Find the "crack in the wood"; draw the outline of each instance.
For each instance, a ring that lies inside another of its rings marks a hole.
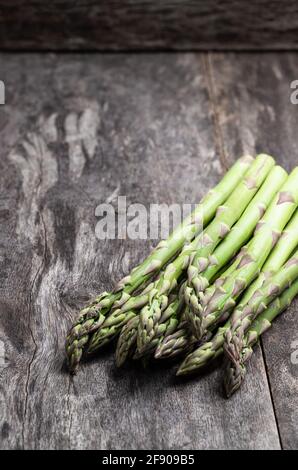
[[[69,418],[68,436],[69,446],[70,451],[71,449],[71,432],[73,419],[72,416],[70,398],[70,392],[72,381],[72,379],[69,375],[69,380],[67,396],[67,407]]]
[[[266,360],[266,356],[265,349],[264,347],[262,338],[261,337],[260,343],[261,351],[265,369],[270,397],[272,405],[275,422],[280,445],[280,446],[283,451],[283,446],[282,439],[277,416],[277,413],[274,401],[273,392],[271,386],[270,377],[268,368]]]
[[[25,386],[25,397],[23,418],[22,429],[22,441],[23,449],[25,449],[25,433],[27,413],[28,407],[29,389],[29,385],[31,373],[31,368],[37,353],[38,347],[37,343],[34,336],[33,330],[31,326],[31,310],[33,307],[33,291],[35,287],[37,280],[39,277],[45,263],[45,259],[47,247],[46,230],[44,220],[42,214],[40,214],[40,218],[42,223],[44,239],[44,247],[42,259],[33,279],[31,286],[29,298],[29,316],[28,327],[34,346],[32,356],[28,364],[27,370],[27,374]],[[40,179],[36,189],[37,194],[41,183],[41,179]]]
[[[219,159],[224,170],[227,170],[229,165],[228,164],[221,127],[220,123],[219,112],[216,96],[216,86],[212,68],[210,52],[201,55],[203,62],[205,72],[207,89],[211,106],[213,120],[214,126],[214,132],[215,144],[218,150],[219,155]]]

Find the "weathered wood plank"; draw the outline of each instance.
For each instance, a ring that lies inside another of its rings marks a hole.
[[[46,3],[39,0],[31,0],[29,4],[24,0],[2,0],[0,8],[0,49],[71,50],[122,50],[167,49],[179,50],[226,49],[282,49],[297,48],[297,21],[298,5],[294,0],[283,2],[276,0],[267,1],[211,0],[207,2],[203,0],[192,1],[184,0],[145,0],[99,1],[81,0],[74,2],[70,0],[56,0]]]
[[[298,75],[297,57],[296,53],[274,54],[213,54],[209,56],[209,63],[213,80],[214,101],[217,112],[217,121],[224,151],[228,158],[236,152],[269,152],[288,170],[297,165],[297,105],[292,104],[290,97],[293,90],[289,85]],[[283,448],[298,449],[297,413],[298,405],[298,387],[297,382],[298,366],[291,363],[291,355],[294,351],[291,347],[298,338],[297,329],[297,302],[275,323],[272,329],[264,336],[263,345],[277,420]]]
[[[147,55],[73,55],[5,55],[1,72],[7,87],[7,97],[1,133],[1,181],[3,185],[1,237],[1,337],[6,353],[6,362],[1,374],[1,447],[6,448],[98,448],[102,449],[149,448],[200,448],[279,448],[279,441],[265,371],[259,350],[251,364],[253,370],[240,393],[229,401],[223,400],[220,388],[220,371],[188,383],[175,382],[171,368],[152,366],[147,372],[134,365],[121,372],[115,372],[111,351],[104,352],[100,358],[84,365],[77,377],[72,380],[63,368],[65,335],[80,304],[96,292],[107,289],[149,251],[152,242],[124,240],[98,241],[95,236],[95,206],[118,195],[127,195],[128,202],[140,202],[148,206],[150,202],[196,202],[219,178],[221,170],[217,150],[219,144],[214,121],[205,57],[193,55]]]
[[[298,446],[297,410],[298,402],[297,396],[298,390],[297,379],[298,381],[298,365],[297,361],[298,343],[297,320],[298,303],[296,299],[288,310],[277,320],[268,334],[265,334],[263,340],[264,354],[268,369],[269,379],[279,427],[281,435],[281,441],[284,449],[293,450],[297,450]]]

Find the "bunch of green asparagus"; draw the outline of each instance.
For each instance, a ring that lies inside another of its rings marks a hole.
[[[217,186],[208,193],[184,222],[176,228],[169,238],[160,242],[151,254],[127,276],[119,282],[112,292],[104,292],[82,310],[67,336],[66,350],[70,372],[75,373],[82,358],[93,353],[117,337],[116,356],[116,366],[122,366],[128,359],[139,360],[184,358],[176,375],[195,374],[220,355],[224,355],[224,385],[227,396],[232,395],[240,386],[246,374],[246,363],[253,352],[253,347],[272,322],[292,301],[298,293],[298,166],[288,175],[269,155],[261,154],[255,158],[243,157],[236,162]]]

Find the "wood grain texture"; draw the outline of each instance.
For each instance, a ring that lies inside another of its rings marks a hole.
[[[275,159],[289,171],[297,164],[297,146],[296,135],[298,106],[291,103],[291,95],[293,91],[290,86],[298,74],[296,63],[297,59],[297,53],[273,53],[267,54],[249,53],[235,54],[231,53],[219,54],[208,54],[207,61],[211,85],[211,98],[215,109],[217,130],[220,140],[222,152],[228,162],[235,154],[244,153],[266,152],[273,155]]]
[[[2,0],[0,8],[0,47],[7,50],[16,49],[57,50],[137,50],[160,49],[185,50],[220,49],[280,49],[297,48],[298,12],[297,2],[290,0],[283,2],[276,0],[252,0],[248,2],[244,0],[193,0],[124,0],[120,1],[110,0],[95,1],[81,0],[74,2],[70,0],[54,0],[50,3],[39,0]]]
[[[223,151],[227,158],[239,152],[266,152],[271,154],[289,171],[298,164],[297,149],[298,106],[291,103],[290,97],[292,91],[289,84],[298,76],[297,61],[297,53],[280,54],[273,53],[271,54],[219,54],[209,55],[209,64],[213,79],[213,100],[217,113],[218,133],[221,137]],[[297,306],[297,300],[286,313],[274,323],[273,328],[264,335],[263,347],[279,431],[283,447],[287,449],[298,449],[298,440],[297,412],[298,408],[298,365],[291,362],[291,354],[295,351],[293,344],[298,339],[297,326]]]
[[[115,371],[112,350],[104,351],[101,356],[82,366],[79,374],[72,380],[64,368],[64,345],[65,335],[80,306],[96,293],[109,288],[150,251],[152,242],[123,240],[98,241],[95,236],[95,208],[101,202],[114,200],[117,195],[126,195],[128,202],[150,203],[195,202],[219,179],[224,162],[217,125],[206,55],[182,54],[140,55],[6,55],[1,57],[3,78],[7,91],[6,106],[1,108],[1,211],[1,229],[0,338],[5,354],[0,374],[2,448],[49,449],[172,449],[245,449],[279,449],[280,445],[263,359],[259,349],[250,364],[248,377],[242,390],[228,402],[221,396],[221,372],[217,371],[190,382],[175,382],[172,368],[155,365],[144,371],[138,365],[122,371]],[[235,152],[229,161],[240,154]]]

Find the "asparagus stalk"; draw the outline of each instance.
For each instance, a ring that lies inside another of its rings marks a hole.
[[[255,291],[248,303],[244,306],[237,309],[237,318],[241,321],[240,326],[237,322],[238,327],[237,332],[240,330],[244,332],[243,337],[234,336],[234,342],[227,346],[224,342],[224,349],[230,360],[236,363],[239,362],[241,352],[244,346],[244,336],[245,332],[250,326],[252,322],[260,313],[264,311],[270,303],[295,281],[298,276],[298,249],[293,256],[289,259],[280,271],[279,271],[273,276],[260,288]],[[234,317],[231,320],[231,328],[225,333],[225,341],[234,331]],[[240,344],[238,344],[236,338],[239,339]]]
[[[245,307],[255,292],[281,268],[289,258],[298,245],[298,209],[295,213],[283,232],[277,244],[264,265],[260,274],[256,280],[245,292],[237,309]],[[192,354],[188,355],[179,368],[177,375],[185,375],[197,372],[211,361],[215,359],[223,353],[223,346],[227,330],[231,327],[231,319],[229,319],[224,326],[220,327],[217,332],[211,340],[195,350]]]
[[[175,332],[170,335],[167,335],[159,344],[156,349],[155,354],[155,359],[165,359],[177,357],[183,353],[187,353],[191,351],[197,342],[196,338],[190,333],[188,326],[188,322],[184,320],[179,326]]]
[[[212,248],[209,243],[204,244],[210,230],[209,227],[212,226],[212,234],[215,230],[215,226],[218,233],[218,240],[227,233],[227,224],[223,223],[224,218],[219,214],[202,234],[197,236],[190,244],[185,245],[179,256],[170,264],[156,281],[148,298],[148,301],[141,311],[138,332],[138,350],[140,354],[145,353],[147,345],[154,336],[154,329],[151,328],[160,320],[162,312],[168,307],[168,295],[177,284],[179,279],[189,263],[190,258],[194,255],[199,246],[203,246],[199,249],[211,252]],[[248,171],[245,177],[245,183],[240,182],[232,194],[234,194],[236,190],[238,195],[237,201],[242,193],[241,205],[247,205],[247,200],[252,198],[255,193],[264,180],[274,164],[274,160],[270,157],[266,155],[260,155],[254,162]],[[104,322],[100,328],[93,334],[88,347],[88,353],[92,353],[120,332],[121,329],[130,318],[128,315],[123,315],[123,310],[120,305],[119,309],[114,309]],[[245,192],[243,188],[247,186],[250,187]],[[231,215],[231,219],[235,218],[235,215]]]
[[[148,349],[142,353],[138,353],[134,351],[137,337],[135,329],[139,323],[139,319],[138,315],[140,308],[148,303],[150,296],[155,294],[156,289],[156,285],[152,282],[142,293],[140,296],[132,297],[120,308],[112,312],[106,321],[106,331],[102,333],[101,343],[98,347],[102,346],[109,342],[111,338],[115,336],[122,325],[122,329],[118,341],[116,355],[116,362],[118,366],[122,366],[128,357],[132,356],[134,352],[134,360],[149,355],[164,341],[174,335],[176,328],[180,327],[182,330],[184,347],[182,351],[188,352],[189,346],[193,347],[199,342],[190,334],[189,328],[186,334],[185,318],[177,322],[182,307],[185,307],[182,296],[180,296],[181,300],[178,304],[177,299],[170,303],[160,320],[154,327],[156,334],[152,337],[152,341],[148,344]],[[172,352],[168,354],[168,357],[174,357],[180,353],[179,349],[175,347]],[[174,346],[179,346],[176,342]],[[181,286],[180,293],[183,290]],[[211,334],[208,333],[208,339]]]
[[[216,275],[219,271],[239,250],[250,238],[257,224],[266,211],[269,205],[278,191],[286,180],[288,175],[285,170],[279,166],[275,166],[270,172],[262,186],[244,212],[227,237],[222,241],[209,258],[204,260],[196,255],[193,260],[188,269],[188,281],[185,290],[185,300],[188,307],[186,316],[194,332],[196,328],[196,318],[192,313],[192,303],[196,309],[199,298],[209,285],[209,283]],[[206,262],[207,268],[203,273],[200,266],[204,266]]]
[[[286,309],[288,308],[294,299],[298,294],[298,278],[292,285],[283,292],[281,296],[276,298],[269,306],[266,310],[265,310],[255,319],[245,336],[244,343],[244,347],[242,351],[242,358],[245,363],[251,356],[253,352],[253,347],[258,341],[261,335],[271,327],[274,319]]]
[[[283,266],[297,247],[298,243],[298,209],[297,209],[283,231],[280,238],[263,266],[261,274],[249,287],[245,292],[241,299],[241,305],[245,305],[250,299],[256,290],[260,287]]]
[[[156,293],[150,300],[146,306],[141,310],[138,330],[137,345],[139,354],[143,354],[150,345],[155,333],[155,327],[160,321],[163,310],[168,306],[168,295],[176,284],[183,271],[194,257],[198,258],[198,263],[203,262],[201,265],[201,271],[206,269],[206,257],[212,253],[220,241],[230,232],[231,228],[239,218],[262,184],[270,171],[274,165],[274,161],[272,157],[261,154],[256,159],[247,173],[245,177],[237,186],[224,205],[219,207],[215,218],[204,231],[199,239],[195,250],[189,251],[188,249],[184,250],[181,255],[167,267],[164,276],[162,276],[157,284]]]
[[[186,354],[192,351],[197,344],[202,344],[210,339],[213,335],[212,330],[209,332],[199,341],[194,337],[189,327],[189,323],[186,319],[187,313],[187,308],[184,304],[184,310],[181,316],[181,319],[178,326],[176,331],[171,334],[167,334],[164,338],[161,338],[156,348],[155,357],[157,359],[169,358],[173,358],[178,356],[182,354]],[[234,268],[235,263],[231,262],[229,269],[224,270],[220,270],[218,274],[222,275],[224,271],[227,276]]]
[[[243,309],[243,313],[244,323],[250,326],[252,320],[258,315],[263,313],[266,319],[266,308],[276,297],[280,296],[284,290],[290,287],[293,282],[297,281],[298,277],[298,249],[297,251],[277,274],[276,274],[261,288],[256,291],[248,303]],[[224,349],[229,360],[227,365],[224,383],[227,396],[231,396],[240,386],[244,378],[245,372],[245,367],[243,364],[249,356],[244,336],[241,340],[241,348],[237,343],[236,350],[233,350],[230,345],[226,350],[224,343]],[[264,320],[255,326],[255,330],[264,326]],[[256,336],[251,331],[250,338]],[[265,321],[265,326],[268,324]]]
[[[250,238],[257,223],[261,217],[286,178],[287,174],[281,167],[272,167],[273,161],[265,155],[261,154],[257,158],[255,163],[256,171],[252,166],[245,180],[239,184],[224,205],[220,207],[217,211],[218,216],[213,223],[208,228],[205,236],[213,244],[219,241],[217,223],[221,222],[226,227],[229,234],[220,245],[222,249],[212,250],[212,255],[206,256],[199,249],[191,261],[188,268],[188,285],[193,287],[197,293],[204,289],[207,276],[203,275],[203,289],[199,280],[199,274],[205,271],[209,263],[209,259],[217,268],[216,272],[229,261],[231,254],[237,253],[240,248]],[[272,170],[268,173],[260,171],[266,161]],[[255,189],[256,196],[252,199],[251,188]],[[264,177],[265,173],[267,178],[264,183]],[[257,167],[259,161],[261,166]]]
[[[269,205],[278,191],[285,182],[288,176],[286,171],[279,166],[275,166],[270,172],[265,181],[236,224],[233,227],[231,231],[228,235],[219,245],[209,257],[207,269],[201,274],[199,269],[197,256],[188,268],[188,284],[194,287],[197,296],[208,287],[209,283],[218,273],[240,249],[250,238],[257,224],[266,211]],[[191,294],[187,293],[188,298]]]
[[[211,289],[212,295],[210,299],[209,287],[206,290],[206,294],[196,301],[191,303],[191,306],[194,318],[192,322],[194,333],[199,339],[211,325],[217,321],[223,313],[235,307],[236,301],[241,294],[259,274],[260,270],[278,239],[283,229],[297,207],[298,203],[298,166],[291,174],[257,226],[254,236],[250,242],[246,252],[239,261],[233,273],[227,277],[221,285],[218,279],[218,285],[215,290]]]
[[[189,303],[191,299],[193,287],[192,284],[195,284],[196,295],[201,289],[203,290],[209,284],[209,280],[217,274],[222,268],[237,252],[244,242],[248,240],[261,217],[280,188],[287,178],[287,174],[281,167],[275,166],[270,172],[262,186],[248,206],[238,221],[233,227],[231,231],[215,250],[211,256],[205,258],[205,260],[201,257],[199,261],[201,266],[208,265],[204,272],[198,273],[200,269],[198,265],[194,269],[194,261],[187,270],[190,275],[190,270],[197,273],[196,282],[189,274],[188,279],[188,285],[185,284],[184,291]],[[156,357],[162,357],[162,351],[166,352],[167,357],[179,354],[184,350],[189,349],[189,344],[193,345],[197,342],[191,339],[191,334],[182,327],[180,330],[173,333],[173,338],[165,339],[165,343],[159,350]],[[153,326],[155,331],[162,326],[166,331],[166,324],[161,325],[161,320]],[[155,340],[155,334],[149,343]],[[163,343],[163,337],[159,342]],[[168,324],[171,319],[167,319]]]
[[[181,312],[184,305],[183,297],[175,299],[172,303],[169,303],[168,307],[162,312],[160,321],[154,327],[154,336],[150,342],[147,346],[145,350],[141,350],[140,353],[138,349],[135,354],[134,359],[139,359],[142,357],[148,357],[154,354],[156,348],[161,341],[169,335],[173,334],[176,330],[179,324],[180,320]],[[139,317],[138,332],[139,333],[140,323],[141,317]],[[138,335],[137,337],[137,343],[138,341]]]
[[[118,367],[122,366],[128,357],[130,357],[136,348],[137,338],[137,329],[139,322],[139,315],[136,313],[123,327],[120,333],[117,345],[116,354],[116,363]],[[169,305],[163,313],[163,322],[156,333],[155,343],[152,343],[151,351],[147,352],[146,356],[155,349],[156,344],[160,341],[160,338],[172,333],[176,328],[179,322],[180,313],[183,306],[183,298],[179,297],[178,290],[173,296],[173,298]],[[143,356],[134,353],[134,359],[138,359]]]
[[[298,294],[298,280],[296,280],[290,287],[283,292],[281,296],[277,298],[270,304],[268,308],[261,313],[254,321],[245,336],[244,341],[244,346],[241,352],[241,362],[235,366],[228,367],[226,371],[225,382],[225,389],[229,397],[239,389],[246,375],[246,368],[245,364],[250,358],[253,353],[253,347],[258,341],[263,333],[269,329],[272,325],[273,320],[286,309],[287,309],[294,299]]]
[[[217,324],[211,325],[210,330],[207,331],[200,341],[192,334],[192,330],[190,327],[188,308],[185,308],[184,315],[184,323],[181,327],[181,331],[176,335],[179,337],[179,341],[176,346],[175,340],[172,343],[170,335],[165,341],[165,350],[168,353],[164,355],[162,345],[160,345],[161,353],[157,356],[162,357],[174,357],[184,352],[188,354],[187,347],[188,340],[191,338],[191,345],[195,344],[198,345],[197,349],[184,360],[187,362],[186,374],[191,373],[204,366],[208,361],[210,359],[217,357],[217,349],[223,345],[224,340],[223,333],[227,324],[223,327],[219,327],[214,337],[212,333],[216,328]],[[221,285],[230,274],[233,273],[239,261],[247,250],[247,247],[243,247],[237,256],[235,260],[224,273],[220,275],[220,276],[210,288],[209,291],[212,290],[209,295],[210,299],[218,286]],[[227,311],[220,319],[219,323],[222,323],[229,318],[231,312]],[[184,373],[179,370],[178,369],[177,375],[183,375]],[[219,354],[223,353],[222,347]],[[189,361],[189,368],[188,365],[188,359]],[[180,368],[185,364],[183,363]]]
[[[155,359],[163,359],[174,358],[183,354],[189,354],[196,348],[202,349],[205,344],[211,342],[213,337],[214,331],[218,329],[214,337],[220,334],[223,328],[216,324],[212,325],[203,337],[199,341],[192,333],[192,331],[189,325],[189,308],[185,307],[181,322],[174,333],[165,337],[156,348]],[[235,261],[225,273],[226,278],[234,270],[238,260],[241,256],[242,252],[241,251]],[[230,317],[230,312],[226,312],[220,319],[219,324],[223,323]],[[224,277],[220,277],[220,281],[222,281]],[[214,286],[214,290],[216,287],[216,281]],[[243,248],[244,252],[246,247]],[[222,343],[223,345],[223,338]]]
[[[92,354],[92,353],[106,344],[116,336],[127,322],[137,314],[142,307],[146,305],[155,294],[158,293],[158,285],[163,274],[162,272],[155,282],[150,283],[141,294],[134,297],[132,295],[121,307],[112,309],[111,313],[107,317],[102,328],[97,331],[95,337],[91,339],[87,352],[88,354]],[[189,257],[197,247],[198,240],[197,238],[190,244],[185,246],[180,256],[183,256],[184,263],[187,265]],[[176,285],[176,279],[172,286]]]
[[[201,347],[212,339],[214,332],[219,327],[216,325],[202,337],[199,341],[193,336],[188,323],[185,319],[179,326],[176,331],[172,334],[165,337],[156,348],[155,357],[157,359],[172,359],[182,355],[189,354],[196,348],[200,348]],[[226,319],[228,317],[223,317]]]
[[[171,317],[167,318],[163,324],[163,321],[157,324],[157,328],[163,327],[165,331],[163,335],[158,337],[158,342],[154,336],[152,340],[154,347],[150,350],[156,349],[155,354],[155,359],[172,359],[184,353],[185,354],[189,353],[197,346],[209,341],[218,325],[214,325],[212,329],[206,333],[206,335],[199,341],[193,336],[186,318],[186,308],[183,301],[183,306],[184,308],[178,325],[174,332],[172,332],[171,323]],[[225,321],[226,317],[223,317],[222,321]],[[181,289],[183,291],[183,285]]]
[[[153,252],[149,255],[147,259],[137,267],[133,269],[129,276],[122,279],[111,293],[104,292],[99,296],[88,306],[82,309],[76,321],[68,334],[66,342],[66,351],[68,358],[69,367],[72,372],[76,371],[83,352],[89,342],[91,334],[93,333],[103,324],[106,317],[112,308],[117,308],[124,304],[137,289],[159,271],[176,253],[180,251],[185,242],[190,240],[196,236],[200,231],[202,226],[206,225],[213,217],[218,207],[226,200],[243,177],[251,165],[253,160],[251,157],[243,157],[236,162],[226,174],[218,185],[210,191],[196,208],[192,214],[177,228],[167,240],[161,241]]]
[[[250,325],[253,319],[253,315],[249,315],[249,309],[250,299],[252,299],[258,295],[258,289],[286,262],[291,254],[298,244],[298,209],[288,224],[276,246],[264,267],[263,272],[255,282],[250,287],[243,298],[239,307],[235,309],[231,317],[231,323],[225,334],[225,341],[224,348],[228,356],[238,361],[243,345],[243,340],[245,332]]]
[[[121,367],[128,358],[132,356],[135,350],[136,343],[137,337],[137,330],[139,321],[139,317],[140,316],[136,315],[128,321],[124,326],[121,331],[118,339],[116,351],[116,363],[117,367]]]

